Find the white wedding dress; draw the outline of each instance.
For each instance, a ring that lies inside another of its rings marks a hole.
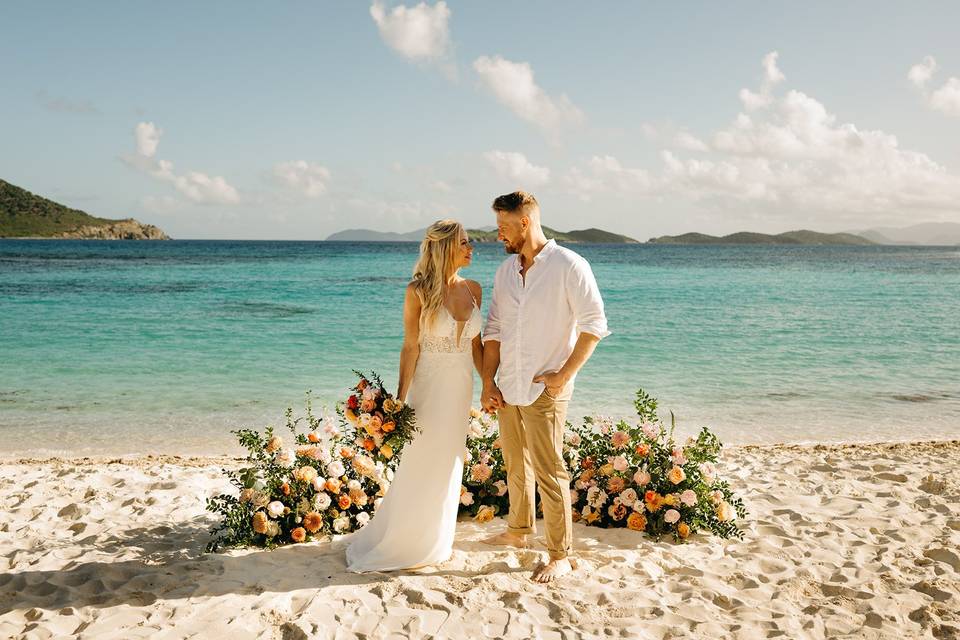
[[[472,341],[480,332],[480,312],[475,303],[467,321],[456,321],[445,307],[440,310],[432,327],[421,332],[419,356],[407,399],[409,405],[415,410],[417,424],[421,431],[404,449],[394,479],[374,517],[367,525],[349,537],[346,558],[348,570],[356,572],[397,570],[442,562],[451,556],[456,525],[473,387]]]

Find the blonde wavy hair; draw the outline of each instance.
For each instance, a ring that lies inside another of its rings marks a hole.
[[[443,219],[432,224],[426,231],[425,236],[420,246],[420,254],[413,270],[412,284],[420,299],[422,307],[420,319],[421,326],[429,326],[435,319],[437,314],[443,305],[443,292],[448,278],[455,273],[456,256],[459,249],[461,236],[464,235],[464,227],[458,222],[451,219]]]

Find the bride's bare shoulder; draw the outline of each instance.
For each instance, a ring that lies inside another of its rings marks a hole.
[[[473,296],[479,301],[482,297],[482,287],[477,281],[466,279],[465,282]]]

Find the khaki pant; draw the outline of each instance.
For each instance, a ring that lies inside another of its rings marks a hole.
[[[501,446],[506,468],[510,505],[507,521],[510,532],[525,535],[535,533],[535,489],[539,487],[546,532],[546,543],[551,559],[565,558],[570,554],[572,545],[572,529],[570,479],[562,456],[563,440],[567,409],[574,385],[568,384],[555,399],[544,392],[533,404],[526,406],[507,405],[498,411]]]

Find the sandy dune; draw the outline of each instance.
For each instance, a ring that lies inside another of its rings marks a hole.
[[[960,638],[960,442],[910,444],[744,447],[728,450],[723,471],[744,496],[752,513],[744,542],[699,537],[684,545],[657,541],[626,531],[576,527],[577,547],[586,565],[576,577],[552,586],[535,585],[527,577],[539,553],[489,549],[477,541],[503,523],[459,522],[454,556],[441,566],[418,572],[358,575],[344,573],[343,540],[290,547],[271,552],[247,551],[203,555],[209,521],[203,498],[226,488],[217,459],[143,458],[121,461],[70,460],[10,461],[0,464],[0,638],[76,636],[87,638],[398,638],[402,637],[497,638],[823,638]]]

